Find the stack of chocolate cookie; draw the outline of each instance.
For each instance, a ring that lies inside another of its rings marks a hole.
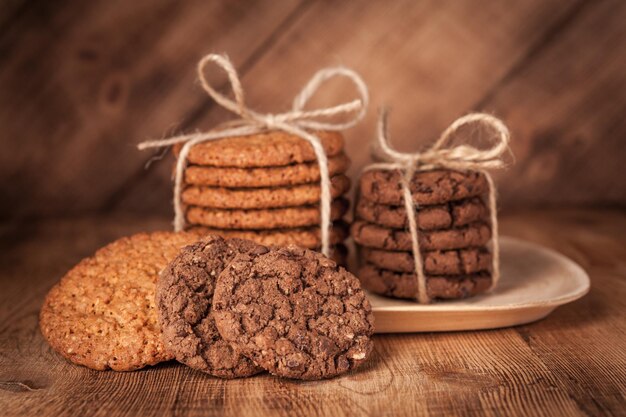
[[[429,299],[456,299],[475,295],[487,290],[491,284],[492,257],[486,245],[490,240],[489,210],[484,201],[489,190],[488,182],[483,174],[471,171],[432,170],[416,172],[410,183],[410,190],[416,206],[416,220],[418,227],[418,236]],[[410,235],[401,184],[402,173],[398,171],[371,170],[363,173],[360,179],[359,198],[356,204],[355,217],[351,232],[359,250],[360,269],[358,275],[365,287],[375,293],[398,298],[417,298],[417,279]]]
[[[187,228],[228,237],[249,239],[265,245],[281,245],[294,244],[305,248],[317,249],[321,246],[320,221],[320,174],[316,156],[310,144],[301,138],[281,131],[273,131],[264,133],[201,143],[191,148],[187,158],[188,162],[184,175],[184,188],[181,198],[186,208]],[[341,220],[349,207],[348,200],[343,197],[350,189],[350,179],[344,174],[351,162],[343,152],[343,138],[339,132],[316,132],[328,156],[328,166],[331,177],[331,189],[332,199],[331,216],[334,223],[330,234],[331,244],[334,248],[333,257],[340,263],[344,264],[345,252],[344,240],[348,237],[348,226]],[[180,148],[174,148],[177,155]]]

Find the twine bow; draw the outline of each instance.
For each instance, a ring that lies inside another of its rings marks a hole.
[[[508,129],[500,119],[485,113],[473,113],[459,118],[450,125],[430,148],[422,152],[410,153],[399,152],[391,147],[388,137],[387,120],[388,112],[384,109],[380,115],[377,134],[378,151],[376,156],[386,162],[369,164],[364,170],[380,169],[398,170],[403,174],[401,182],[404,203],[408,221],[412,244],[412,249],[417,280],[417,291],[416,298],[419,303],[425,304],[430,302],[426,286],[426,280],[419,243],[416,216],[417,203],[413,199],[410,189],[410,183],[416,170],[430,170],[440,168],[456,170],[477,170],[485,176],[489,186],[488,202],[490,210],[490,218],[492,234],[492,289],[496,287],[499,280],[500,254],[496,208],[496,192],[493,179],[486,169],[503,168],[505,163],[502,157],[509,149],[510,134]],[[493,141],[490,148],[482,149],[466,144],[451,146],[450,141],[462,126],[478,123],[488,127],[496,134],[490,137]]]
[[[322,253],[329,255],[329,239],[331,223],[331,191],[327,157],[319,138],[306,130],[325,130],[338,131],[354,126],[364,117],[369,100],[368,90],[364,82],[357,73],[344,67],[326,68],[317,72],[294,99],[291,111],[279,114],[261,113],[248,108],[245,103],[242,85],[235,68],[226,55],[210,54],[202,58],[198,64],[197,71],[203,89],[221,106],[237,115],[239,119],[228,122],[213,130],[177,136],[160,140],[147,141],[139,144],[138,149],[157,148],[183,143],[176,166],[174,193],[174,206],[175,212],[174,227],[176,231],[183,230],[185,223],[185,216],[181,201],[184,171],[188,154],[193,146],[200,143],[229,137],[250,135],[269,130],[281,130],[299,137],[310,143],[315,153],[320,172],[320,223],[322,247]],[[304,111],[304,107],[323,83],[335,77],[344,77],[353,82],[360,97],[351,101],[328,107]],[[234,97],[234,101],[219,92],[205,78],[205,68],[210,64],[215,64],[227,74]],[[354,113],[353,117],[341,122],[333,123],[319,119]]]

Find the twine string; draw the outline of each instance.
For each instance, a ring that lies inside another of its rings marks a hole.
[[[299,137],[311,144],[319,166],[320,176],[320,224],[322,247],[322,253],[328,256],[330,252],[331,206],[332,198],[327,156],[319,137],[307,130],[321,130],[338,131],[354,126],[364,117],[369,101],[368,89],[361,77],[355,72],[344,67],[326,68],[317,72],[294,99],[292,108],[289,112],[275,114],[256,112],[245,105],[245,94],[236,70],[227,55],[209,54],[199,61],[197,69],[202,88],[216,103],[240,117],[209,131],[180,135],[169,138],[142,142],[137,146],[141,150],[151,148],[159,148],[183,143],[176,165],[173,202],[175,211],[174,228],[178,232],[185,227],[185,214],[181,199],[183,188],[183,179],[189,153],[192,147],[200,143],[229,137],[251,135],[270,130],[280,130]],[[328,80],[339,77],[347,79],[355,85],[358,96],[356,99],[336,105],[317,109],[305,110],[305,106],[311,98]],[[208,81],[205,74],[208,65],[215,65],[226,73],[229,80],[234,100],[216,90]],[[336,122],[324,121],[332,116],[344,116],[345,120]]]
[[[416,170],[430,170],[438,168],[457,170],[475,170],[481,172],[487,180],[489,191],[487,204],[490,210],[490,220],[492,235],[492,290],[496,287],[500,278],[500,249],[497,217],[496,190],[493,179],[487,169],[502,168],[506,165],[502,155],[509,151],[510,134],[508,128],[500,119],[485,113],[474,113],[463,116],[452,123],[441,135],[430,148],[422,152],[408,153],[397,151],[391,147],[387,127],[388,111],[384,108],[380,114],[377,133],[377,157],[385,161],[368,165],[364,170],[397,170],[402,174],[401,179],[402,194],[407,217],[412,246],[414,264],[417,281],[417,292],[414,298],[423,305],[431,301],[427,291],[426,279],[420,247],[418,226],[416,216],[418,205],[414,200],[410,189],[410,185]],[[462,127],[471,124],[481,124],[490,128],[495,134],[490,138],[492,142],[490,146],[484,149],[465,144],[454,146],[450,145],[451,140]]]

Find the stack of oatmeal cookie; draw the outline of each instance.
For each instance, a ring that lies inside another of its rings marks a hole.
[[[467,297],[486,291],[491,285],[492,256],[486,246],[490,239],[489,210],[484,201],[490,188],[484,174],[472,171],[462,172],[445,170],[415,172],[409,186],[416,206],[416,220],[419,231],[418,235],[429,299],[454,299]],[[375,293],[398,298],[417,298],[417,281],[411,239],[403,197],[400,171],[372,170],[363,173],[360,179],[359,198],[356,204],[355,219],[351,231],[359,249],[361,265],[358,275],[366,288]]]
[[[180,198],[186,207],[186,228],[223,236],[249,239],[265,245],[282,245],[292,244],[311,249],[317,249],[321,246],[320,223],[320,173],[315,154],[310,144],[301,138],[281,131],[272,131],[248,136],[230,138],[202,143],[191,148],[187,158],[188,162],[184,175],[184,190]],[[350,189],[350,180],[345,174],[351,162],[343,151],[343,136],[337,132],[316,132],[327,154],[331,183],[332,204],[331,213],[333,225],[330,237],[333,248],[333,257],[340,263],[345,263],[346,248],[343,244],[348,235],[348,226],[341,220],[349,208],[349,202],[344,196]],[[177,155],[180,148],[174,148]]]

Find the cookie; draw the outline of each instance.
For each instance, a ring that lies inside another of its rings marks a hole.
[[[218,167],[191,165],[185,168],[184,180],[185,184],[215,187],[242,188],[273,187],[289,186],[312,183],[318,183],[320,179],[319,166],[317,162],[300,163],[278,167],[250,168]],[[328,158],[329,176],[346,173],[350,165],[350,159],[343,153]]]
[[[231,210],[215,209],[193,206],[189,207],[186,213],[186,217],[189,224],[201,225],[221,229],[274,229],[311,226],[320,225],[320,211],[319,204],[306,206],[282,208],[253,210]],[[331,220],[340,220],[349,208],[349,202],[345,199],[341,198],[333,201],[331,208]]]
[[[319,379],[332,377],[355,368],[366,360],[372,350],[373,316],[370,304],[356,277],[321,254],[301,248],[292,246],[272,249],[260,256],[238,255],[219,277],[213,300],[215,320],[222,337],[237,346],[256,363],[274,375],[300,379]]]
[[[320,201],[321,189],[319,183],[312,183],[285,187],[263,188],[243,188],[235,189],[212,187],[189,186],[182,192],[181,199],[184,204],[213,208],[236,209],[254,209],[275,208],[299,206],[318,203]],[[350,187],[350,179],[344,175],[338,175],[331,178],[330,183],[331,198],[336,198],[347,192]]]
[[[221,338],[217,330],[211,310],[212,299],[217,277],[238,253],[255,253],[265,251],[265,247],[248,240],[233,239],[227,240],[215,235],[209,235],[198,242],[184,248],[161,273],[156,290],[156,300],[159,322],[161,326],[166,351],[172,354],[176,360],[190,367],[218,377],[227,378],[246,377],[263,371],[233,346]]]
[[[474,296],[484,292],[490,288],[492,282],[490,272],[481,272],[473,274],[450,276],[427,275],[426,283],[427,293],[431,299],[459,299]],[[415,299],[417,294],[417,279],[414,273],[402,273],[385,270],[366,264],[359,271],[359,278],[366,289],[374,293],[397,298],[404,298]]]
[[[435,205],[482,195],[488,191],[488,183],[483,173],[473,171],[433,170],[431,171],[419,171],[415,173],[410,183],[410,188],[414,201],[419,205]],[[402,173],[396,170],[369,170],[362,174],[360,180],[360,193],[363,197],[380,204],[397,205],[404,205],[403,194],[401,184]]]
[[[211,234],[216,234],[226,238],[235,238],[248,239],[267,246],[275,245],[280,246],[286,246],[291,244],[306,248],[313,249],[321,247],[321,235],[319,227],[305,227],[286,229],[248,230],[224,229],[218,229],[201,226],[190,226],[189,229],[202,235]],[[335,245],[343,241],[348,237],[349,231],[349,227],[346,222],[340,221],[334,222],[330,232],[330,244]]]
[[[444,229],[463,226],[476,221],[487,219],[489,213],[487,208],[481,199],[477,197],[441,205],[427,206],[418,207],[416,218],[419,228],[423,230]],[[378,204],[361,197],[356,205],[356,214],[358,218],[389,228],[408,228],[408,222],[405,207]]]
[[[118,371],[130,371],[172,359],[171,355],[164,349],[154,301],[155,287],[159,273],[178,252],[180,248],[197,240],[199,235],[193,233],[154,232],[149,234],[142,233],[118,240],[97,251],[94,255],[83,260],[66,274],[48,293],[40,313],[40,327],[44,337],[55,350],[70,361],[97,370],[112,369]]]
[[[245,168],[282,166],[316,161],[316,155],[310,143],[300,137],[281,131],[270,131],[246,136],[225,138],[220,140],[208,141],[193,146],[190,150],[187,159],[191,164],[206,165],[217,167],[232,167]],[[330,131],[312,132],[319,138],[327,156],[335,156],[343,150],[343,137],[340,132]],[[176,156],[183,145],[175,145],[173,149]]]
[[[492,260],[491,253],[484,247],[479,248],[473,248],[443,251],[431,251],[423,252],[422,256],[423,260],[423,267],[426,274],[439,275],[455,275],[470,274],[482,271],[489,271],[492,265]],[[366,248],[361,248],[361,253],[363,260],[379,268],[399,272],[415,272],[415,267],[414,260],[412,252],[385,251],[385,250]]]
[[[491,228],[484,222],[475,222],[463,227],[442,230],[424,231],[419,232],[419,242],[421,250],[425,251],[432,250],[447,250],[483,246],[488,242],[491,236]],[[356,243],[366,247],[397,251],[412,251],[412,246],[410,232],[404,229],[389,229],[359,220],[351,225],[351,234]]]

